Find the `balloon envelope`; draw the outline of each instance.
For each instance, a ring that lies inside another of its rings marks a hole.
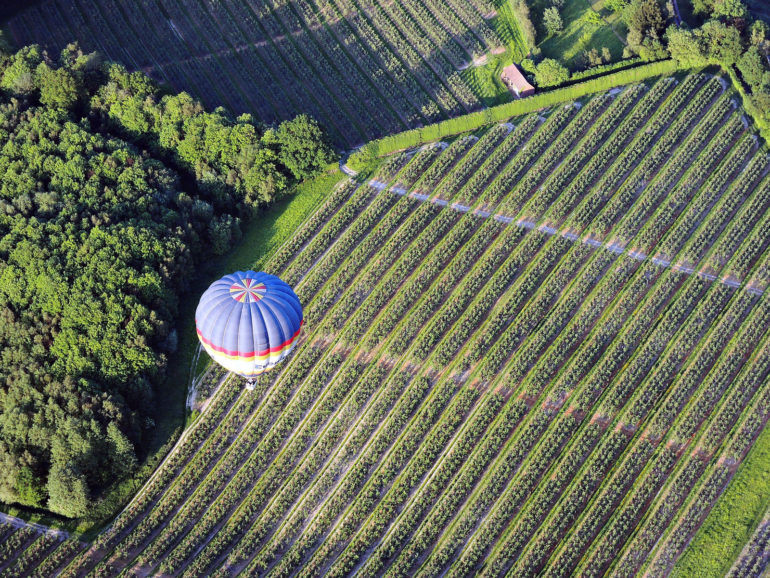
[[[197,334],[204,348],[213,359],[228,370],[248,378],[253,378],[270,369],[290,354],[296,344],[303,322],[303,312],[299,299],[290,286],[276,276],[261,272],[239,271],[214,282],[202,295],[195,314]]]

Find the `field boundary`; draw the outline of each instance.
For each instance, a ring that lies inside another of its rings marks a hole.
[[[348,165],[354,167],[367,158],[383,156],[392,152],[409,148],[446,137],[453,136],[499,122],[561,103],[624,85],[674,73],[681,69],[680,64],[673,60],[664,60],[609,74],[577,84],[542,93],[526,98],[447,120],[420,128],[407,131],[372,141],[366,145],[358,152],[352,155]]]

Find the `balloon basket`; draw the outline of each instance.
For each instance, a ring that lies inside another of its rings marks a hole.
[[[255,379],[248,379],[246,382],[246,389],[249,391],[254,391],[254,388],[255,390],[257,384],[257,380]]]

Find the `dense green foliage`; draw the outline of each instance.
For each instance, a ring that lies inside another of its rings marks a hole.
[[[566,82],[570,76],[569,71],[555,59],[545,59],[537,64],[535,70],[535,80],[538,86],[544,87],[557,86]]]
[[[767,59],[770,54],[770,31],[767,23],[761,20],[751,21],[748,10],[741,0],[700,0],[694,3],[696,12],[707,20],[696,29],[670,27],[666,34],[669,50],[673,58],[690,65],[697,65],[711,63],[718,64],[734,73],[737,69],[743,84],[742,88],[749,111],[763,124],[770,122],[770,67]]]
[[[241,234],[239,223],[286,190],[289,184],[326,166],[334,157],[315,121],[304,116],[267,130],[244,115],[233,122],[222,108],[210,113],[187,94],[164,94],[141,73],[128,73],[118,65],[102,65],[98,57],[68,47],[56,63],[33,45],[5,58],[0,82],[3,92],[0,102],[0,170],[4,175],[0,196],[0,418],[0,499],[43,507],[67,516],[83,516],[104,485],[132,470],[137,461],[137,452],[152,426],[153,391],[164,379],[167,354],[175,349],[177,340],[173,325],[179,301],[201,257],[226,251]]]
[[[715,578],[725,576],[770,504],[770,429],[765,429],[760,435],[729,485],[698,532],[693,538],[691,545],[679,561],[672,574],[675,578]]]
[[[628,28],[627,41],[630,49],[646,60],[656,60],[668,56],[661,40],[666,27],[666,15],[664,15],[663,6],[660,0],[633,0],[624,10],[624,18]]]

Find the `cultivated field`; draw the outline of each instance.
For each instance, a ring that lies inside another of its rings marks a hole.
[[[0,523],[0,570],[3,576],[12,577],[19,577],[32,575],[41,576],[50,576],[60,567],[70,562],[74,556],[85,549],[86,545],[73,538],[68,538],[66,534],[53,530],[47,530],[42,527],[35,528],[27,525],[20,520],[4,516]]]
[[[721,79],[699,74],[630,87],[492,127],[487,132],[391,156],[366,185],[346,181],[273,257],[266,269],[294,285],[305,307],[307,329],[300,347],[280,370],[248,393],[240,381],[212,370],[205,379],[218,387],[202,415],[135,499],[91,547],[69,562],[62,575],[175,574],[370,575],[533,575],[665,573],[671,569],[763,427],[770,411],[768,274],[770,233],[768,160]],[[51,566],[62,547],[77,553],[77,542],[65,541],[42,562]]]
[[[762,575],[766,569],[770,560],[770,511],[768,511],[760,522],[751,538],[730,570],[728,576],[731,578],[748,578]]]
[[[458,73],[474,60],[502,50],[516,39],[500,38],[489,20],[496,13],[491,0],[402,0],[398,2],[364,3],[359,0],[143,0],[129,3],[112,0],[49,0],[14,17],[8,26],[18,45],[37,43],[56,53],[76,38],[85,50],[96,50],[109,59],[143,71],[178,90],[185,90],[201,98],[210,110],[223,104],[236,113],[247,112],[266,122],[288,119],[299,113],[310,113],[327,128],[338,145],[350,145],[477,109],[481,103]]]

